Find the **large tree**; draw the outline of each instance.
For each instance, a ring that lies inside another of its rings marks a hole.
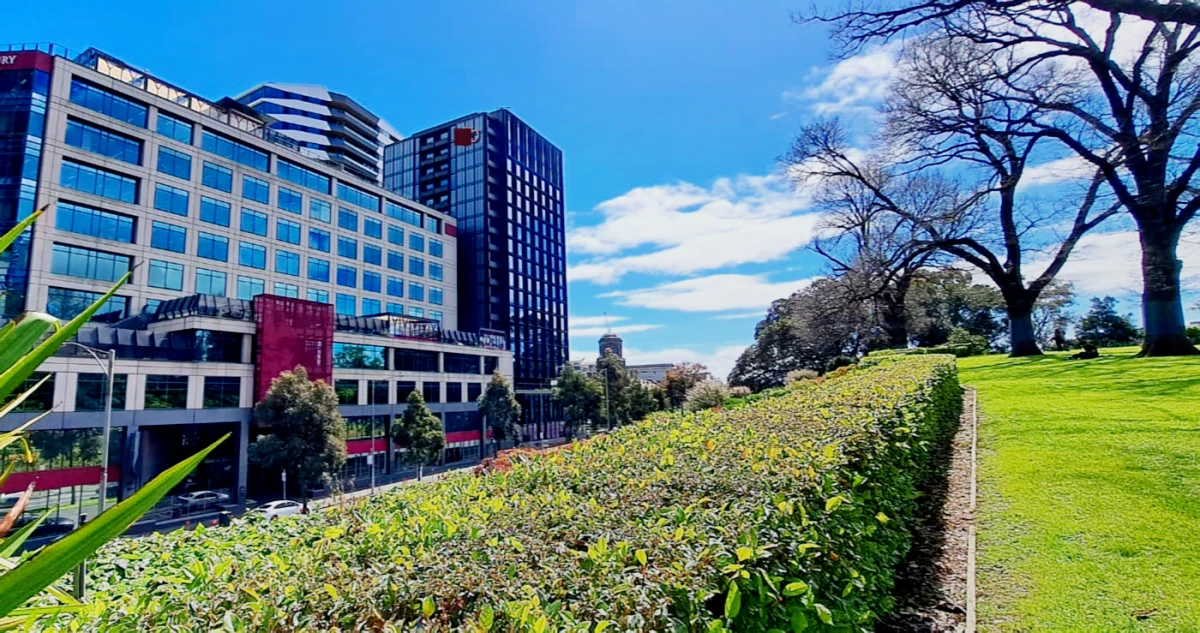
[[[922,348],[945,344],[955,329],[961,329],[972,335],[985,337],[990,345],[996,345],[1003,336],[1005,328],[1003,321],[1004,301],[994,286],[974,283],[970,273],[963,270],[949,269],[921,271],[915,278],[908,296],[909,328],[914,342]]]
[[[1200,68],[1194,55],[1200,46],[1200,24],[1196,20],[1196,3],[1182,0],[1165,3],[1147,0],[1086,0],[1082,3],[1047,0],[899,0],[855,4],[827,17],[839,38],[854,47],[904,36],[973,42],[995,58],[1009,60],[995,96],[1016,113],[998,111],[998,124],[1022,123],[1026,138],[1053,140],[1095,169],[1136,223],[1142,252],[1144,356],[1200,354],[1186,337],[1181,288],[1181,263],[1176,252],[1185,228],[1200,211],[1200,189],[1195,181],[1200,170],[1200,149],[1196,145],[1200,107]],[[1022,111],[1034,107],[1048,115],[1023,120]]]
[[[493,373],[490,381],[478,400],[479,411],[484,416],[496,442],[502,442],[510,438],[518,445],[521,440],[521,427],[520,423],[521,407],[509,383],[498,370]]]
[[[1082,342],[1090,342],[1100,347],[1110,347],[1136,344],[1141,335],[1128,316],[1121,315],[1116,309],[1117,302],[1113,297],[1108,296],[1101,298],[1092,298],[1089,310],[1081,319],[1075,337]]]
[[[667,372],[662,384],[667,406],[672,409],[677,409],[682,407],[686,399],[687,392],[694,386],[705,380],[709,375],[708,368],[701,363],[678,363]]]
[[[253,409],[253,419],[257,427],[269,432],[259,436],[249,449],[249,459],[269,474],[284,471],[299,486],[301,498],[307,503],[310,488],[322,480],[336,475],[345,463],[347,455],[344,435],[345,421],[338,412],[338,399],[332,388],[325,382],[309,380],[304,366],[297,366],[293,371],[283,373],[272,381],[267,394]]]
[[[580,428],[586,424],[592,424],[600,420],[601,416],[603,396],[602,388],[600,382],[574,370],[568,363],[558,378],[554,387],[552,399],[563,407],[564,415],[564,430],[568,439],[573,438]]]
[[[882,207],[919,227],[914,240],[959,258],[989,276],[1005,300],[1010,332],[1010,352],[1014,357],[1040,354],[1032,316],[1041,292],[1053,281],[1084,234],[1119,212],[1116,204],[1103,204],[1104,179],[1098,172],[1072,206],[1024,192],[1024,179],[1034,161],[1047,157],[1042,146],[1049,141],[1033,133],[1035,122],[1052,115],[1034,104],[1015,104],[1004,97],[1009,60],[993,58],[988,48],[952,37],[914,42],[905,53],[883,109],[884,130],[877,156],[859,159],[839,121],[823,121],[807,126],[797,139],[792,152],[795,171],[803,177],[825,180],[849,180],[872,191]],[[916,205],[895,195],[888,187],[898,174],[934,182],[947,193],[936,205]],[[1048,259],[1039,275],[1029,277],[1025,270],[1031,259]],[[954,180],[936,175],[938,168],[953,171]],[[1067,227],[1060,236],[1057,226]]]
[[[419,391],[413,391],[407,399],[407,407],[401,417],[392,424],[392,439],[402,448],[406,449],[405,462],[418,466],[418,480],[422,479],[424,466],[436,463],[440,458],[445,445],[445,434],[443,424],[430,410]]]

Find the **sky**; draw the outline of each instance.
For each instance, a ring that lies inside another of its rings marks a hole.
[[[818,116],[857,116],[882,96],[895,54],[885,48],[837,62],[823,27],[795,24],[792,13],[812,7],[811,0],[695,1],[685,3],[644,0],[393,2],[360,0],[210,1],[113,0],[100,2],[6,0],[0,42],[52,42],[80,51],[93,46],[210,100],[239,93],[263,81],[321,84],[354,98],[405,134],[472,112],[508,107],[564,151],[572,358],[595,358],[598,337],[610,328],[623,337],[629,362],[703,362],[720,378],[728,374],[772,300],[789,295],[824,270],[821,260],[807,250],[819,218],[807,194],[780,173],[779,159],[802,124]],[[1094,295],[1118,295],[1127,311],[1136,312],[1138,246],[1132,233],[1118,228],[1088,236],[1063,275],[1075,283],[1082,303]],[[1200,270],[1200,237],[1190,236],[1182,249],[1186,276]],[[1048,164],[1044,186],[1055,186],[1063,170]],[[1190,308],[1189,320],[1200,319],[1200,311]]]

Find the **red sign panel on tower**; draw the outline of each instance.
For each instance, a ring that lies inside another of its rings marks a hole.
[[[453,133],[453,144],[459,146],[469,146],[475,143],[476,137],[476,133],[474,129],[470,128],[454,128]]]
[[[331,385],[333,380],[333,360],[332,355],[334,318],[333,305],[271,295],[258,295],[253,300],[256,329],[256,349],[255,403],[261,400],[275,377],[298,366],[304,366],[311,380],[321,380]]]

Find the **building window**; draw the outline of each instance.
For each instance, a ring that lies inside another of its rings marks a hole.
[[[330,252],[331,244],[331,237],[328,231],[310,227],[309,232],[309,247],[314,250],[327,253]]]
[[[390,392],[389,385],[387,380],[372,380],[367,382],[369,386],[368,397],[368,404],[374,405],[383,404],[390,404],[389,400]]]
[[[332,208],[330,203],[325,201],[314,198],[310,200],[310,217],[315,220],[321,221],[327,223],[331,223],[331,219]]]
[[[187,407],[188,376],[147,375],[144,404],[144,409],[182,409]]]
[[[387,279],[387,294],[396,297],[404,297],[404,282],[401,278],[389,277]]]
[[[276,282],[274,285],[274,294],[280,296],[291,298],[299,298],[299,288],[297,285],[280,282]]]
[[[428,275],[431,280],[439,281],[443,281],[443,266],[440,264],[431,262],[428,266]]]
[[[435,305],[443,305],[443,289],[439,287],[430,286],[429,291],[429,303]]]
[[[400,371],[427,372],[439,372],[438,352],[399,348],[394,350],[395,358],[395,370]]]
[[[155,209],[182,216],[188,216],[189,193],[185,190],[160,183],[156,184],[154,205]]]
[[[297,245],[301,244],[301,226],[299,223],[281,218],[277,219],[276,238],[280,241],[291,244]]]
[[[326,195],[330,194],[330,179],[317,173],[281,158],[277,158],[276,167],[278,175],[286,180]]]
[[[239,242],[239,256],[238,261],[239,265],[245,266],[262,270],[266,270],[266,261],[267,251],[264,246],[245,242]]]
[[[372,315],[379,314],[382,312],[381,303],[378,299],[362,298],[362,315]]]
[[[152,224],[151,239],[151,247],[178,253],[185,253],[187,241],[185,228],[163,222],[155,221]]]
[[[261,212],[245,208],[241,208],[240,227],[241,231],[261,236],[267,236],[268,226],[268,217],[266,213]]]
[[[422,382],[422,389],[424,398],[427,403],[441,403],[441,384],[436,382]]]
[[[334,390],[337,395],[339,405],[358,405],[359,399],[359,381],[351,379],[336,379],[334,382]]]
[[[69,119],[64,139],[66,144],[99,155],[135,165],[141,165],[142,142],[137,139],[73,119]]]
[[[222,272],[203,269],[196,269],[195,293],[223,297],[226,295],[226,274]]]
[[[90,194],[136,205],[138,196],[138,180],[130,177],[106,170],[63,159],[60,174],[60,184],[64,187]]]
[[[312,257],[308,258],[308,278],[315,281],[330,282],[330,263],[325,260]]]
[[[303,214],[303,198],[301,193],[280,186],[278,194],[278,205],[281,210],[296,214]]]
[[[56,228],[65,231],[98,238],[130,243],[134,243],[134,218],[120,214],[61,201],[55,206]]]
[[[382,238],[383,223],[377,220],[369,218],[364,218],[363,223],[363,233],[369,237],[380,239]]]
[[[363,244],[363,261],[368,264],[381,265],[382,263],[382,251],[380,247],[368,244]]]
[[[416,233],[409,233],[409,249],[419,252],[424,252],[425,247],[424,237]]]
[[[408,310],[410,316],[412,316],[420,318],[424,318],[424,309],[420,307],[410,306]]]
[[[228,193],[232,192],[232,171],[224,167],[204,161],[202,168],[202,185]]]
[[[324,290],[310,288],[307,292],[307,300],[318,303],[329,304],[329,296],[328,291]]]
[[[463,392],[463,387],[461,382],[448,382],[446,385],[446,403],[458,403],[462,402]]]
[[[265,172],[269,171],[269,154],[242,143],[216,134],[205,129],[202,133],[202,149],[206,151],[231,160],[240,164]]]
[[[405,312],[404,311],[403,304],[398,303],[388,302],[386,305],[386,311],[388,314],[401,315]]]
[[[163,113],[160,111],[157,117],[157,123],[156,130],[159,134],[188,145],[192,144],[193,132],[193,127],[191,123]]]
[[[237,276],[237,298],[241,300],[252,300],[254,297],[265,293],[265,284],[264,280],[257,278],[242,276]]]
[[[467,402],[477,402],[482,393],[482,384],[473,382],[471,383],[467,383]]]
[[[39,387],[27,398],[13,410],[17,412],[31,412],[50,411],[54,405],[54,389],[55,375],[47,372],[35,372],[27,378],[12,391],[16,395],[31,390],[40,381],[48,376],[48,380]],[[10,402],[15,399],[15,395],[11,395],[6,399]]]
[[[116,281],[129,271],[131,264],[131,257],[91,249],[60,244],[54,244],[52,251],[51,273],[101,281]]]
[[[103,297],[103,293],[80,290],[50,287],[48,293],[46,312],[59,319],[69,321],[80,314],[95,302]],[[111,323],[119,320],[127,316],[128,297],[118,296],[112,296],[93,316],[92,321]]]
[[[428,317],[432,320],[437,321],[440,326],[443,322],[443,312],[439,311],[434,311],[430,310]]]
[[[355,369],[382,369],[386,368],[385,348],[381,346],[344,343],[334,342],[333,347],[333,364],[334,368]]]
[[[75,411],[102,411],[106,409],[108,394],[107,375],[100,373],[80,373],[77,378],[75,401]],[[116,374],[114,378],[112,388],[112,410],[125,410],[128,379],[127,374]]]
[[[200,220],[209,223],[225,227],[230,227],[231,205],[226,202],[204,196],[201,196],[200,203]]]
[[[403,254],[392,250],[387,250],[387,267],[392,270],[400,272],[404,272],[404,258]]]
[[[228,254],[229,248],[228,239],[224,237],[206,233],[200,232],[198,236],[198,241],[197,256],[201,258],[224,262],[228,261]]]
[[[416,390],[416,385],[415,381],[397,381],[396,386],[396,403],[405,403],[410,395]]]
[[[373,211],[379,211],[380,207],[380,199],[379,197],[343,183],[338,182],[337,197],[342,200]]]
[[[417,227],[422,227],[422,217],[420,213],[397,204],[387,201],[385,205],[385,214],[390,217]]]
[[[236,408],[240,406],[241,377],[213,376],[204,376],[203,408]]]
[[[300,272],[300,255],[282,250],[276,250],[276,272],[294,276],[299,276]]]
[[[353,267],[344,265],[337,266],[336,283],[340,286],[351,288],[357,288],[357,269]]]
[[[350,210],[343,208],[339,208],[338,219],[338,227],[349,231],[358,232],[358,214]]]
[[[150,260],[147,286],[178,291],[183,290],[183,282],[184,266],[179,263]]]
[[[335,311],[338,315],[350,316],[356,316],[356,300],[354,295],[336,294]]]
[[[147,106],[119,95],[106,89],[90,84],[78,79],[72,79],[70,94],[71,102],[121,121],[143,128],[147,127],[148,111]]]
[[[357,259],[357,241],[353,239],[341,236],[338,237],[338,256],[351,259]]]
[[[431,233],[440,233],[440,220],[429,216],[424,216],[424,228]]]
[[[270,190],[270,186],[268,182],[248,175],[243,176],[242,194],[243,198],[249,199],[264,204],[269,204]]]
[[[408,261],[409,269],[409,273],[414,276],[424,276],[425,262],[422,258],[410,256]]]
[[[160,146],[158,151],[157,172],[164,173],[185,180],[190,180],[192,157],[186,153],[180,152],[165,146]]]
[[[440,240],[430,239],[428,246],[429,246],[428,251],[430,256],[439,258],[443,258],[443,244]]]
[[[382,292],[381,276],[377,273],[364,270],[362,280],[362,287],[365,292]]]
[[[404,246],[404,238],[405,234],[402,227],[388,224],[388,241],[392,244],[400,246]]]

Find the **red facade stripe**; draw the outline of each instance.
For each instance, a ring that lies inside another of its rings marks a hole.
[[[24,491],[32,481],[35,485],[35,491],[55,489],[65,487],[81,485],[98,485],[101,477],[101,466],[86,466],[80,467],[24,472],[13,472],[0,488],[0,493],[4,494]],[[109,466],[109,482],[119,482],[121,474],[119,466]]]

